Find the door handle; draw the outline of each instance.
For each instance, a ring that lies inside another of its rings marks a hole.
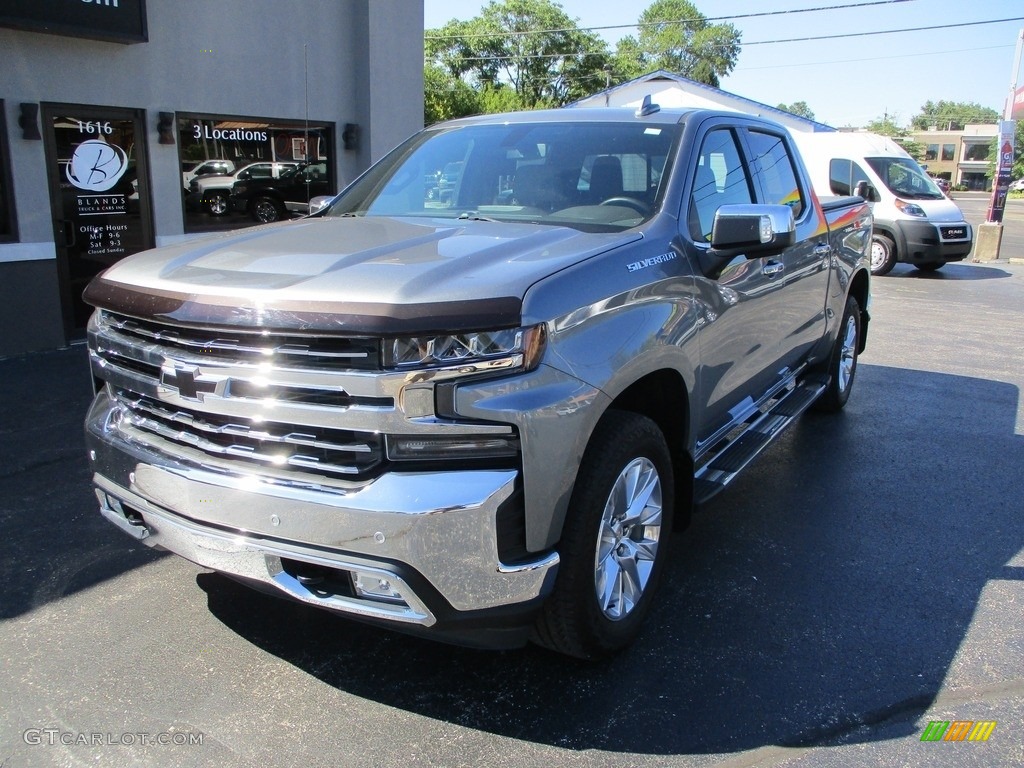
[[[783,263],[773,260],[771,260],[764,265],[762,269],[763,275],[771,277],[780,274],[784,271],[785,267]]]
[[[827,257],[831,255],[832,249],[830,245],[826,243],[820,243],[815,245],[813,251],[814,255],[823,258]]]

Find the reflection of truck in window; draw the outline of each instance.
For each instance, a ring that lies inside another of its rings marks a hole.
[[[958,207],[908,153],[890,138],[866,133],[828,132],[812,133],[794,131],[793,136],[803,156],[812,180],[820,194],[856,195],[859,187],[871,205],[874,221],[870,271],[876,275],[886,274],[899,262],[909,263],[922,270],[933,272],[949,262],[960,261],[969,256],[973,243],[973,230]]]
[[[189,194],[186,199],[186,207],[191,210],[202,210],[213,216],[222,216],[230,212],[229,199],[234,184],[238,181],[265,178],[273,179],[298,166],[296,162],[256,162],[245,165],[235,172],[207,174],[195,177],[190,181]]]
[[[246,212],[254,219],[262,223],[269,223],[284,219],[292,215],[301,215],[309,212],[309,203],[314,197],[333,194],[326,162],[299,163],[274,178],[257,178],[239,179],[232,187],[228,205],[232,210]]]
[[[120,262],[91,284],[85,297],[97,308],[89,328],[91,367],[100,386],[86,424],[97,496],[103,516],[137,539],[296,600],[385,626],[476,646],[509,647],[533,640],[567,654],[592,658],[621,648],[636,637],[665,568],[673,523],[685,524],[692,507],[723,489],[808,407],[837,411],[849,398],[868,327],[870,212],[860,197],[819,200],[783,127],[732,113],[648,110],[562,110],[486,116],[432,126],[392,151],[323,209],[297,221],[168,246]],[[448,202],[433,201],[423,180],[454,161],[462,163]]]

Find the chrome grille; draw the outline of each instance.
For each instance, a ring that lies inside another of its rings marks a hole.
[[[323,335],[283,334],[266,331],[248,331],[240,329],[196,329],[175,327],[104,312],[103,322],[124,337],[143,344],[157,344],[168,350],[176,350],[212,361],[260,363],[272,359],[275,365],[298,368],[365,370],[380,370],[380,343],[377,339],[340,337]]]
[[[380,387],[378,341],[373,339],[213,328],[184,328],[98,311],[89,325],[91,366],[116,404],[111,426],[130,440],[220,471],[238,472],[243,463],[252,471],[277,477],[291,474],[341,480],[364,480],[384,470],[385,450],[380,422],[398,418],[394,396]]]
[[[170,407],[148,398],[134,396],[130,393],[118,391],[114,394],[122,410],[122,422],[118,426],[124,432],[138,431],[215,456],[231,457],[274,468],[291,468],[344,477],[364,475],[380,464],[383,454],[382,442],[379,435],[339,430],[306,427],[298,430],[287,424],[262,423],[258,427],[227,418]]]

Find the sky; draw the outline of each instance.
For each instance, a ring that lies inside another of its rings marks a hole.
[[[773,106],[805,101],[819,121],[837,127],[862,127],[870,121],[888,116],[905,127],[927,101],[974,102],[1002,113],[1011,85],[1018,34],[1024,26],[1023,0],[890,0],[858,8],[834,7],[861,4],[872,0],[784,0],[770,4],[748,0],[690,0],[705,17],[731,22],[741,33],[741,51],[734,70],[720,81],[723,90]],[[619,0],[560,0],[561,8],[582,27],[633,25],[650,2],[625,3]],[[466,20],[478,15],[486,0],[424,0],[425,28],[437,28],[453,18]],[[596,30],[612,48],[621,37],[637,34],[635,28]],[[737,18],[745,14],[829,7],[830,10]],[[857,33],[914,29],[958,24],[950,28],[861,36]],[[760,42],[843,34],[837,39],[768,43]],[[1016,19],[999,23],[973,24],[999,19]]]

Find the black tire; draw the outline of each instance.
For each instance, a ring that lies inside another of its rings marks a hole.
[[[880,233],[875,233],[872,237],[870,256],[870,270],[872,275],[879,276],[884,275],[891,271],[897,262],[897,252],[895,242],[887,235]]]
[[[585,452],[570,501],[560,547],[561,559],[553,591],[537,619],[533,641],[561,653],[584,659],[600,658],[628,646],[637,636],[651,604],[667,560],[674,504],[672,461],[663,433],[653,421],[639,414],[610,410],[600,421]]]
[[[284,219],[286,214],[284,207],[277,199],[266,195],[262,195],[255,198],[252,203],[250,209],[254,219],[262,223],[271,223]]]
[[[915,267],[919,270],[926,272],[934,272],[942,268],[945,264],[945,262],[924,262],[915,264]]]
[[[855,297],[848,296],[837,337],[828,361],[826,371],[829,376],[829,383],[826,389],[813,405],[817,410],[829,412],[838,412],[847,404],[854,382],[860,344],[862,319],[859,304]]]
[[[222,216],[228,213],[229,207],[228,194],[223,191],[213,191],[206,194],[205,202],[205,206],[208,213],[213,216]]]

